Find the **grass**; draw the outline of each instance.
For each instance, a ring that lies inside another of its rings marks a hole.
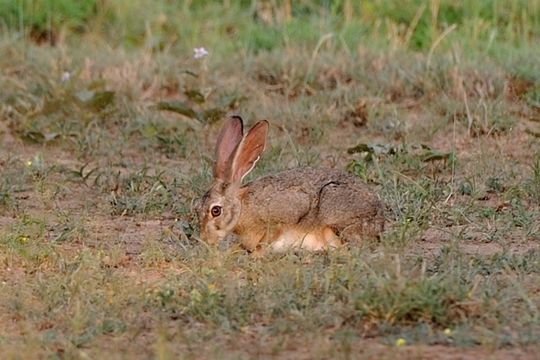
[[[0,1],[0,267],[0,348],[7,358],[97,358],[101,357],[206,358],[296,357],[301,358],[387,358],[398,352],[405,357],[534,357],[539,336],[540,230],[539,61],[539,1],[406,1],[398,9],[392,1],[205,2],[133,1],[29,2]],[[382,239],[319,254],[297,252],[256,258],[232,243],[214,249],[200,242],[191,202],[205,191],[210,181],[213,144],[225,114],[240,113],[250,123],[265,118],[271,122],[270,145],[250,178],[301,165],[324,166],[350,171],[372,185],[385,201],[387,226]],[[193,59],[193,47],[205,46],[211,54],[203,59]]]

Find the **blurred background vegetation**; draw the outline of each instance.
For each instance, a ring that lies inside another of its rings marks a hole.
[[[4,85],[0,100],[31,114],[40,109],[43,93],[56,94],[56,86],[46,79],[37,87],[36,79],[72,77],[90,79],[91,62],[95,64],[94,77],[101,80],[86,85],[71,83],[78,91],[108,90],[99,100],[105,104],[112,103],[112,94],[130,94],[130,99],[160,99],[185,96],[183,106],[158,105],[159,109],[176,112],[191,118],[213,122],[229,110],[235,110],[244,93],[248,74],[260,88],[259,82],[278,87],[284,84],[291,95],[325,89],[323,80],[314,78],[327,76],[345,84],[353,79],[363,97],[366,93],[362,86],[372,87],[371,96],[377,96],[389,90],[391,102],[395,103],[397,92],[413,98],[448,90],[448,83],[454,94],[461,94],[461,78],[468,80],[470,89],[494,77],[500,79],[499,85],[486,87],[500,96],[506,89],[536,107],[540,102],[540,15],[540,0],[486,0],[464,1],[442,0],[334,0],[185,0],[0,0],[0,62],[3,68],[16,68],[21,61],[29,66],[23,73],[28,75],[28,88],[23,91],[17,81]],[[192,60],[194,48],[204,47],[211,54],[201,62]],[[131,81],[141,83],[141,93],[134,95],[135,86],[125,86],[125,71],[131,71]],[[454,104],[460,109],[464,96],[459,95]],[[193,110],[202,103],[207,107],[201,113]],[[409,94],[401,88],[401,84],[410,84]],[[140,65],[127,66],[134,59],[140,59]],[[506,118],[506,110],[491,119]],[[229,89],[218,96],[214,88]],[[467,115],[469,131],[473,121]],[[29,104],[20,104],[24,96]],[[110,70],[121,63],[120,70]],[[220,80],[234,82],[225,85]],[[244,113],[250,114],[243,103]],[[349,89],[346,95],[354,97]],[[158,92],[155,83],[161,84]]]
[[[188,0],[184,1],[164,0],[0,0],[0,29],[11,36],[25,37],[30,36],[40,42],[72,41],[80,36],[127,47],[145,46],[159,51],[167,47],[205,45],[215,53],[224,54],[237,50],[257,52],[295,44],[316,43],[324,34],[333,33],[339,40],[339,46],[351,49],[361,43],[398,46],[419,51],[428,51],[444,38],[459,39],[464,47],[488,52],[501,43],[515,47],[524,46],[540,36],[540,0],[478,0],[474,1],[434,0],[365,0],[361,1],[347,0],[270,0],[266,1],[248,0]]]

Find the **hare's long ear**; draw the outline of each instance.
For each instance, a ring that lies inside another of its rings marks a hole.
[[[231,183],[239,184],[242,180],[252,169],[264,150],[266,145],[266,141],[269,125],[266,119],[258,122],[251,128],[238,145],[232,158],[230,178]]]
[[[233,116],[227,119],[218,137],[215,151],[214,178],[216,179],[225,180],[229,172],[229,165],[232,160],[232,155],[243,138],[243,122],[241,116]]]

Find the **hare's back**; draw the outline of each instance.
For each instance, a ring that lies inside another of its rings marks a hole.
[[[357,241],[365,237],[378,237],[384,228],[384,224],[383,205],[377,194],[370,189],[367,184],[357,180],[351,182],[333,183],[326,186],[322,189],[320,197],[319,218],[321,222],[335,230],[345,240],[350,241]]]
[[[257,179],[245,185],[246,190],[243,202],[243,221],[257,222],[282,223],[294,224],[312,219],[313,210],[317,205],[319,193],[325,184],[341,177],[345,174],[335,170],[311,168],[295,168]]]
[[[338,170],[317,168],[297,168],[260,178],[246,185],[247,191],[244,206],[250,207],[249,212],[266,218],[271,221],[295,223],[301,221],[314,221],[327,224],[349,222],[353,219],[369,216],[378,205],[378,198],[369,190],[368,186],[353,175]]]
[[[305,217],[319,224],[329,226],[340,234],[346,229],[352,236],[343,233],[344,237],[359,238],[367,236],[378,236],[384,227],[383,205],[378,195],[364,182],[354,175],[337,170],[325,169],[308,169],[297,172],[304,175],[304,179],[309,179],[309,192],[316,195],[312,200],[311,215]]]
[[[366,219],[373,218],[380,214],[382,207],[381,201],[378,197],[366,184],[359,182],[355,182],[341,183],[337,182],[335,183],[330,183],[321,190],[319,212],[321,219],[328,225],[337,225],[341,224],[345,226],[350,224],[359,219]]]
[[[322,226],[331,228],[345,239],[351,241],[367,236],[378,236],[384,227],[383,206],[377,195],[363,182],[355,176],[338,170],[310,168],[297,168],[260,178],[246,185],[246,191],[243,203],[243,218],[242,222],[247,224],[266,223],[298,224],[302,227],[309,228]]]

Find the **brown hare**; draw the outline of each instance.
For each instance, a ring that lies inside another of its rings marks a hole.
[[[349,242],[359,241],[362,237],[377,237],[384,228],[383,206],[379,198],[368,186],[353,175],[332,169],[298,168],[263,177],[242,186],[242,180],[253,168],[265,148],[269,125],[267,121],[258,121],[244,136],[242,119],[235,115],[226,121],[217,139],[212,185],[195,207],[199,221],[201,240],[213,245],[229,235],[235,235],[248,251],[258,250],[266,242],[274,252],[292,248],[301,248],[309,250],[320,250],[341,245],[342,241]]]

